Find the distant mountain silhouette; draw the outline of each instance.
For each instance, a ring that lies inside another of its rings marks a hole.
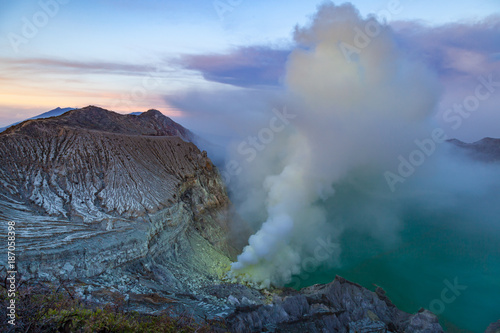
[[[472,143],[466,143],[456,139],[449,140],[449,142],[460,148],[464,149],[473,158],[487,162],[493,162],[500,161],[500,139],[487,137]]]
[[[64,108],[56,107],[58,108],[43,113],[39,115],[14,123],[4,127],[0,128],[0,132],[4,131],[8,128],[15,125],[27,120],[38,119],[42,119],[46,118],[55,117],[63,114],[74,109],[75,108]]]

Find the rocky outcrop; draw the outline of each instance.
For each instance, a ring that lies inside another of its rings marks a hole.
[[[443,332],[435,315],[423,309],[416,314],[411,315],[396,308],[386,296],[384,291],[379,288],[373,292],[337,276],[333,282],[325,285],[316,285],[303,289],[299,292],[291,290],[284,291],[279,295],[274,296],[269,304],[250,305],[238,307],[231,315],[226,318],[232,332],[258,332],[263,331],[288,332],[396,332]]]

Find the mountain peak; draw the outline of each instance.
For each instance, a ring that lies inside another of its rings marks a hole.
[[[158,110],[156,109],[149,109],[148,111],[141,113],[143,114],[138,115],[143,118],[151,118],[155,119],[160,120],[160,119],[164,121],[173,122],[171,119]]]
[[[33,120],[29,120],[10,128],[4,132],[6,134],[20,132],[27,134],[32,133],[40,129],[48,130],[50,128],[58,130],[62,128],[82,129],[115,133],[130,135],[153,136],[177,136],[186,141],[192,141],[194,136],[191,132],[161,113],[160,111],[152,109],[138,116],[120,114],[94,105],[90,105],[80,109],[75,109],[56,117],[44,119]]]
[[[154,115],[159,115],[163,116],[165,115],[158,110],[156,109],[149,109],[149,110],[143,113],[143,115],[147,116]]]
[[[96,112],[114,112],[109,110],[108,110],[98,106],[92,105],[88,105],[88,106],[78,109],[73,110],[75,111]]]

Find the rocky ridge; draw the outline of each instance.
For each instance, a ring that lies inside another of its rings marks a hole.
[[[473,158],[485,162],[495,162],[500,161],[500,139],[490,138],[484,138],[476,142],[470,143],[466,143],[456,139],[454,139],[448,141],[457,147],[462,149]]]
[[[385,296],[385,292],[380,288],[373,292],[337,276],[333,282],[325,285],[314,285],[298,291],[286,290],[280,295],[275,295],[271,303],[238,307],[232,314],[227,317],[231,330],[238,332],[256,332],[265,331],[288,332],[428,332],[443,332],[436,316],[427,310],[422,309],[416,314],[411,315],[400,310]]]

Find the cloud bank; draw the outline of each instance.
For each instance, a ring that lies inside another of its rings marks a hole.
[[[295,28],[294,47],[266,63],[250,77],[246,75],[248,69],[256,67],[262,58],[242,52],[233,52],[210,65],[213,56],[184,59],[189,68],[199,70],[207,80],[225,84],[223,89],[190,91],[182,95],[167,97],[168,102],[185,111],[195,124],[199,122],[219,135],[227,135],[228,156],[221,168],[239,213],[255,231],[230,271],[230,277],[262,288],[289,283],[294,277],[318,264],[339,268],[350,260],[343,255],[354,239],[369,239],[366,243],[352,243],[363,254],[373,245],[384,250],[397,248],[402,230],[415,213],[455,216],[454,208],[461,207],[461,226],[465,228],[471,220],[477,219],[485,229],[499,230],[487,221],[498,212],[490,197],[500,183],[495,165],[482,165],[464,158],[443,141],[452,134],[443,130],[436,116],[446,105],[447,96],[461,96],[455,91],[450,92],[447,82],[460,77],[476,78],[479,68],[496,71],[495,47],[482,47],[472,41],[476,38],[490,39],[497,35],[497,18],[488,18],[492,23],[450,25],[439,29],[412,23],[380,23],[373,17],[363,18],[353,6],[324,3],[307,26]],[[483,62],[467,66],[467,52],[479,53]],[[388,181],[388,171],[397,176],[405,167],[407,172],[401,181]],[[254,52],[274,55],[272,48],[252,48]],[[452,42],[460,34],[469,36],[460,42]],[[280,90],[268,82],[283,82]],[[485,176],[468,176],[479,169]],[[480,215],[473,207],[477,204],[484,208]],[[400,167],[403,159],[413,165]],[[286,63],[281,62],[283,54],[288,54]],[[441,42],[432,41],[439,35]],[[493,26],[495,31],[487,32]]]
[[[291,50],[276,49],[260,46],[252,47],[241,47],[228,54],[210,55],[187,55],[180,58],[179,63],[187,69],[200,71],[206,80],[247,88],[267,86],[270,87],[277,86],[281,86],[284,75],[286,60]]]
[[[443,89],[435,121],[440,122],[449,135],[470,142],[478,140],[485,136],[500,137],[500,133],[494,125],[500,118],[497,107],[500,102],[500,94],[496,94],[483,103],[476,114],[458,131],[453,130],[443,119],[442,114],[455,103],[460,102],[473,91],[478,82],[478,77],[492,74],[496,80],[500,80],[500,44],[496,42],[500,39],[500,16],[495,15],[472,22],[452,23],[440,26],[428,26],[418,22],[399,21],[389,22],[386,28],[391,30],[391,38],[396,47],[410,59],[422,63],[436,75]],[[278,89],[284,86],[287,60],[295,47],[309,48],[308,43],[300,44],[295,38],[294,47],[277,47],[268,45],[246,46],[237,48],[226,54],[186,55],[176,60],[179,65],[187,69],[198,71],[208,81],[228,86],[216,93],[220,95],[231,86],[264,91],[270,88]],[[358,27],[362,33],[357,35],[353,30],[351,40],[344,42],[344,52],[356,57],[349,46],[356,48],[368,42],[368,48],[371,44],[370,29],[377,29],[371,25],[372,20],[367,20],[368,33],[364,32],[365,26]],[[171,96],[166,99],[175,99],[186,113],[200,114],[206,104],[202,105],[200,100],[179,96]],[[203,101],[209,100],[213,90],[196,91],[197,96],[204,94]],[[217,127],[217,120],[215,116],[211,121],[202,123],[205,128]],[[253,99],[241,97],[242,105],[247,99],[251,104]],[[225,95],[231,99],[232,90]],[[355,26],[345,26],[347,30]],[[199,127],[195,122],[194,127]]]

